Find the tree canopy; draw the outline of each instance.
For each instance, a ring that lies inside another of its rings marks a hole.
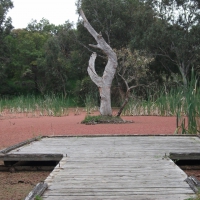
[[[12,21],[10,17],[7,17],[7,12],[8,14],[9,9],[13,8],[13,4],[11,0],[0,0],[0,84],[4,84],[3,83],[7,75],[5,71],[6,71],[6,65],[9,61],[10,56],[9,52],[9,48],[7,44],[6,43],[6,35],[7,37],[10,33],[13,27],[12,25]]]

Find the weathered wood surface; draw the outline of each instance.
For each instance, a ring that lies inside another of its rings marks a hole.
[[[40,140],[40,139],[44,137],[36,137],[31,139],[30,139],[17,144],[4,149],[0,150],[0,155],[3,154],[7,153],[20,147],[26,145],[30,144],[32,142]]]
[[[42,198],[50,200],[63,200],[92,199],[96,200],[101,199],[109,199],[139,200],[143,199],[160,200],[181,200],[186,199],[194,195],[193,191],[185,180],[188,176],[168,158],[170,152],[179,153],[195,153],[200,152],[200,138],[196,137],[168,137],[147,136],[145,137],[132,137],[92,137],[88,138],[82,137],[74,137],[44,138],[40,141],[34,142],[27,146],[22,147],[11,152],[13,154],[29,154],[33,153],[50,154],[64,154],[63,158],[53,171],[45,181],[48,185],[48,189],[44,193]]]
[[[200,186],[200,181],[198,181],[195,177],[191,176],[187,178],[186,181],[190,186],[195,193],[199,192]]]
[[[46,190],[48,186],[47,183],[46,183],[40,182],[42,183],[38,183],[33,190],[34,191],[31,191],[25,199],[26,200],[35,200],[36,195],[37,196],[41,196],[45,190]]]
[[[63,155],[61,154],[48,154],[36,153],[38,154],[32,153],[28,153],[24,154],[0,154],[0,160],[7,161],[60,161],[62,159]]]

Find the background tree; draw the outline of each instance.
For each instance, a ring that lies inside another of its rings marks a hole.
[[[124,48],[116,51],[118,59],[118,66],[117,73],[116,75],[120,77],[117,79],[121,79],[125,87],[124,92],[122,86],[121,81],[118,81],[119,88],[123,91],[123,102],[116,116],[120,116],[124,108],[128,102],[131,95],[131,90],[132,90],[138,87],[142,87],[144,86],[149,87],[150,83],[147,83],[147,82],[149,75],[149,63],[153,61],[153,59],[147,52],[143,52],[135,50],[133,53],[128,48]]]
[[[40,68],[43,72],[43,78],[44,76],[46,80],[40,79],[39,83],[41,91],[51,92],[52,91],[55,93],[62,93],[66,98],[68,90],[70,90],[70,87],[68,82],[74,78],[78,78],[73,75],[75,70],[71,67],[74,60],[72,59],[77,56],[76,55],[74,48],[74,43],[72,26],[73,25],[68,22],[67,22],[63,25],[59,25],[61,26],[56,27],[56,32],[53,36],[48,39],[46,43],[44,48],[45,50],[44,57],[38,61],[40,64]]]
[[[27,91],[31,91],[33,93],[38,93],[38,84],[37,84],[39,77],[39,72],[37,60],[38,59],[44,56],[44,51],[43,47],[49,36],[47,33],[43,32],[33,31],[29,31],[25,29],[17,29],[13,30],[9,37],[7,37],[7,44],[10,48],[10,62],[7,66],[7,74],[9,75],[9,79],[15,86],[15,88],[21,88],[23,92]]]
[[[1,88],[5,87],[6,83],[6,76],[7,78],[6,69],[6,64],[10,61],[9,50],[9,49],[6,43],[6,36],[8,36],[13,27],[12,25],[12,21],[10,17],[7,17],[8,10],[13,8],[13,4],[11,0],[0,0],[0,85],[3,87]],[[0,91],[1,93],[1,89]]]
[[[38,23],[37,20],[33,20],[33,18],[30,23],[27,25],[26,30],[32,32],[40,32],[48,34],[56,34],[57,30],[57,26],[54,26],[56,25],[50,23],[48,19],[42,18]]]
[[[200,49],[200,39],[199,35],[200,27],[200,14],[199,5],[198,1],[185,0],[181,1],[175,0],[163,1],[165,0],[156,1],[147,1],[152,8],[156,12],[156,17],[154,21],[147,29],[142,35],[138,35],[137,40],[133,38],[131,43],[132,49],[137,48],[143,49],[145,46],[150,51],[155,54],[155,56],[161,57],[160,62],[166,69],[172,72],[177,72],[176,67],[177,68],[182,78],[184,86],[187,86],[187,81],[189,77],[192,67],[197,66],[197,62]]]
[[[114,48],[118,49],[128,46],[133,35],[137,34],[141,34],[148,25],[152,21],[155,14],[150,6],[141,1],[135,0],[100,0],[102,1],[94,0],[78,0],[77,3],[78,8],[82,8],[91,24],[97,32],[101,32],[102,36],[105,38],[106,42]],[[85,32],[78,24],[78,28],[81,32]]]

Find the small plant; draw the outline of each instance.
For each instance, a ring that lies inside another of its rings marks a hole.
[[[200,189],[196,195],[196,197],[191,197],[187,199],[184,200],[200,200]]]
[[[42,197],[41,197],[37,195],[35,198],[35,200],[43,200]]]
[[[85,109],[87,114],[92,114],[92,112],[96,110],[96,104],[97,104],[95,100],[96,96],[95,98],[94,95],[88,94],[86,97],[85,102],[84,100],[85,105]]]
[[[35,137],[36,141],[40,141],[42,139],[42,135],[37,136],[36,139]]]

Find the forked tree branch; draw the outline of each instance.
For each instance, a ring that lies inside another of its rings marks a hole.
[[[117,65],[117,58],[116,54],[113,50],[106,42],[102,36],[101,34],[98,34],[88,21],[82,9],[80,9],[80,14],[82,17],[84,22],[84,26],[92,36],[93,36],[97,43],[97,45],[90,44],[92,47],[101,49],[107,56],[108,57],[108,61],[104,71],[102,79],[104,84],[110,87],[116,71]],[[96,56],[92,55],[91,57],[92,59],[92,70],[94,73],[95,66],[95,62]],[[94,75],[92,79],[92,76],[91,79],[96,83],[97,81],[99,84],[99,80],[94,80]],[[92,73],[91,72],[91,67],[89,67],[88,72],[90,72],[89,75],[94,74]],[[95,76],[97,79],[97,73]],[[99,79],[99,76],[98,78]]]
[[[90,24],[87,19],[82,9],[80,9],[80,14],[82,17],[84,21],[84,27],[87,28],[87,29],[94,38],[96,41],[98,45],[97,44],[97,48],[98,48],[104,51],[107,56],[114,59],[115,63],[117,66],[117,61],[116,57],[117,58],[115,53],[112,49],[106,42],[103,38],[102,35],[98,34]]]
[[[89,63],[89,65],[87,69],[89,75],[92,80],[98,87],[102,87],[103,86],[103,82],[102,78],[97,75],[95,68],[95,60],[97,56],[97,54],[95,53],[93,53],[90,58]]]

